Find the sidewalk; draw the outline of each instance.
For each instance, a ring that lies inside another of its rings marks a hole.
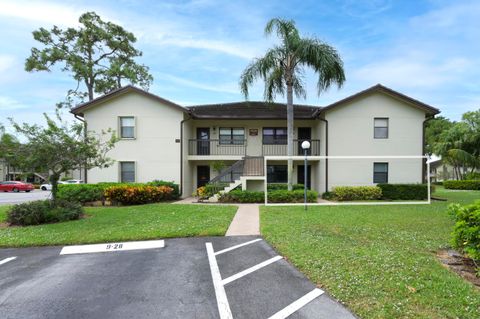
[[[259,204],[238,204],[238,209],[225,235],[226,236],[239,236],[256,235],[260,235],[259,218]],[[186,204],[209,205],[219,205],[216,203],[198,203],[195,198],[191,197],[174,202],[173,204]],[[227,204],[230,205],[236,205],[234,204]]]
[[[256,235],[260,235],[259,218],[259,204],[240,204],[238,209],[227,231],[225,236],[235,236]]]

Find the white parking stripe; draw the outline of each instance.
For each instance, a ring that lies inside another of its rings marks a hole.
[[[231,247],[215,252],[215,255],[219,255],[229,251],[231,251],[238,248],[254,243],[263,240],[260,238],[258,239],[257,239],[250,241],[237,245]]]
[[[98,244],[88,245],[66,246],[61,250],[60,255],[75,254],[106,252],[124,251],[133,250],[147,249],[162,248],[164,247],[164,240],[153,240],[151,241],[141,241],[118,243],[112,243]]]
[[[222,281],[220,272],[218,266],[212,244],[213,243],[207,242],[206,247],[210,268],[213,282],[216,296],[218,309],[219,313],[221,319],[231,319],[233,318],[228,301]]]
[[[324,293],[324,291],[320,289],[317,288],[315,289],[289,305],[269,318],[270,319],[282,319],[286,318],[316,298]]]
[[[280,256],[276,256],[261,263],[242,271],[223,280],[222,279],[222,284],[225,285],[231,282],[244,276],[260,269],[264,267],[281,259],[283,258]]]
[[[10,258],[6,258],[0,261],[0,265],[2,265],[16,259],[18,257],[8,257]]]

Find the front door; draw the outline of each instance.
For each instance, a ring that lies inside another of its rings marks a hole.
[[[302,142],[306,140],[310,141],[311,139],[311,128],[309,127],[299,127],[298,130],[298,155],[302,155],[305,153],[304,152],[301,146]],[[311,155],[311,151],[312,145],[311,146],[307,153],[309,155]]]
[[[203,166],[197,166],[197,188],[200,187],[205,186],[210,180],[210,168],[209,166],[205,166],[201,165]]]
[[[210,155],[210,139],[209,132],[210,132],[209,128],[197,128],[197,155]]]
[[[305,166],[304,165],[301,165],[297,166],[297,183],[300,184],[304,184],[305,181],[304,176],[305,178],[305,174],[304,170]],[[307,188],[310,189],[311,189],[311,165],[308,165],[307,168]]]

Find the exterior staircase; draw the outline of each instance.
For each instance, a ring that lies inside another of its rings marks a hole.
[[[247,156],[242,159],[236,162],[231,166],[227,168],[220,172],[218,176],[210,180],[209,184],[215,184],[215,183],[223,185],[228,182],[228,185],[222,188],[212,196],[208,200],[208,202],[217,202],[222,194],[228,193],[234,189],[242,185],[242,189],[245,181],[250,176],[264,176],[264,157],[253,157]]]

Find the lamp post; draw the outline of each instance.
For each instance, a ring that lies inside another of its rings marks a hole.
[[[308,173],[307,159],[308,149],[310,149],[310,142],[308,141],[303,141],[301,145],[301,146],[304,151],[305,158],[304,169],[304,204],[305,212],[307,209],[307,184],[308,180],[307,171]]]

